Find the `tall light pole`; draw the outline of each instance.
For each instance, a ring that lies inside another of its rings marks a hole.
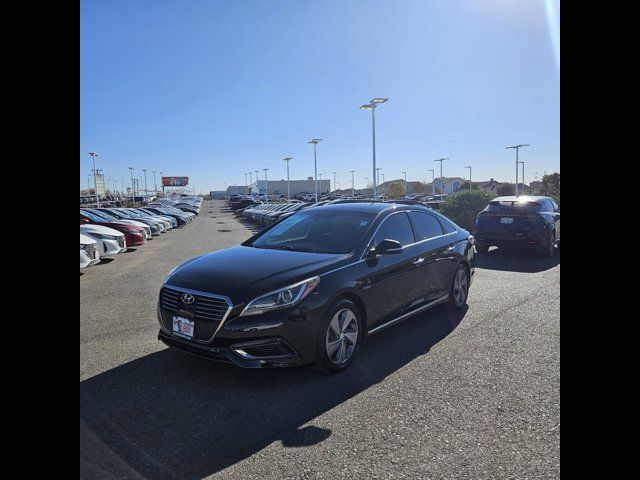
[[[525,191],[526,184],[525,186],[524,169],[524,161],[522,161],[518,162],[522,165],[522,176],[523,190],[523,194],[526,194],[526,189]]]
[[[436,170],[432,169],[427,170],[432,172],[432,196],[435,196],[435,171]]]
[[[147,189],[147,181],[146,174],[147,170],[145,169],[143,169],[144,177],[144,187],[145,195],[146,195],[148,190]]]
[[[156,171],[152,171],[154,180],[154,192],[157,194],[158,191],[157,190]]]
[[[130,171],[131,181],[131,191],[133,199],[134,202],[135,200],[135,195],[134,182],[133,173],[134,167],[128,167]]]
[[[323,140],[324,139],[319,139],[315,138],[317,139],[313,139],[308,142],[309,144],[313,144],[314,152],[314,170],[315,174],[314,178],[315,190],[315,198],[316,204],[318,201],[318,193],[317,172],[317,156],[316,147],[319,142]]]
[[[287,199],[290,200],[290,184],[289,167],[289,163],[293,158],[291,157],[287,157],[282,160],[286,162],[287,170]]]
[[[248,173],[245,172],[244,174],[245,178],[245,195],[247,195],[248,191],[248,181],[247,177]]]
[[[249,173],[249,180],[251,189],[251,193],[253,193],[252,190],[252,186],[253,182],[252,177],[253,179],[253,172],[249,171],[251,172],[247,172]]]
[[[355,197],[355,190],[354,186],[355,182],[354,177],[355,170],[351,170],[350,172],[352,173],[352,197]]]
[[[362,105],[359,109],[367,110],[371,110],[372,114],[372,140],[373,176],[374,180],[373,187],[373,195],[375,199],[377,193],[376,170],[376,154],[375,131],[375,110],[378,105],[387,101],[388,101],[388,98],[373,98],[369,104]]]
[[[443,158],[434,160],[436,162],[440,162],[440,172],[441,188],[440,199],[442,199],[442,195],[444,192],[444,183],[442,169],[442,162],[449,159],[450,158]]]
[[[374,193],[374,199],[376,198],[377,194],[377,189],[380,182],[379,183],[379,178],[380,174],[379,171],[383,168],[379,167],[377,168],[375,168],[374,175]]]
[[[334,187],[333,189],[335,192],[336,188],[336,173],[338,173],[334,171],[333,173],[332,171],[333,177],[333,187]]]
[[[268,168],[264,168],[263,170],[265,175],[265,185],[266,201],[267,205],[269,202],[268,192],[268,188],[267,171],[269,170]]]
[[[164,172],[160,171],[161,180],[161,184],[163,195],[164,193],[164,184],[162,182],[163,173]]]
[[[471,190],[472,176],[472,167],[470,166],[466,166],[463,168],[468,168],[469,170],[469,190]]]
[[[256,181],[258,192],[258,199],[260,195],[259,182],[259,171],[257,170],[255,170],[256,177]]]
[[[92,157],[93,165],[93,169],[94,185],[96,200],[97,205],[98,209],[100,207],[99,196],[97,188],[97,177],[96,162],[95,158],[99,155],[95,152],[88,152],[88,155]]]
[[[509,146],[505,148],[508,149],[515,149],[516,151],[516,174],[515,193],[516,198],[518,195],[518,165],[519,161],[518,156],[519,152],[519,148],[523,147],[527,147],[531,145],[528,144],[518,144],[520,145]]]

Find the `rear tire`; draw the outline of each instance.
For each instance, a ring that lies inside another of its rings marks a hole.
[[[542,252],[542,256],[545,258],[553,258],[555,251],[555,231],[552,231],[549,237],[547,244]]]
[[[319,328],[316,345],[316,360],[312,367],[316,370],[328,374],[338,373],[346,369],[352,362],[358,352],[364,331],[361,315],[356,305],[347,299],[338,299],[328,311]]]
[[[447,305],[450,310],[460,310],[465,306],[468,295],[469,283],[469,274],[467,269],[463,264],[459,264],[455,271],[450,289],[449,298]]]

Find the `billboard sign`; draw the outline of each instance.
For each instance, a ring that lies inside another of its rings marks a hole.
[[[162,179],[162,185],[165,187],[169,186],[170,187],[183,187],[188,185],[188,182],[189,178],[187,177],[177,177],[173,176],[171,177],[167,177],[163,176]]]

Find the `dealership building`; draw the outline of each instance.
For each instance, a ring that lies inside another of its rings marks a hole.
[[[252,194],[263,194],[267,193],[271,195],[287,195],[287,179],[280,180],[262,180],[254,181],[248,188]],[[305,180],[290,180],[289,183],[291,196],[303,193],[315,193],[315,189],[313,177],[309,177]],[[331,181],[328,179],[318,180],[318,194],[329,193],[331,186]],[[227,195],[236,194],[245,194],[247,187],[243,185],[235,185],[227,187]]]

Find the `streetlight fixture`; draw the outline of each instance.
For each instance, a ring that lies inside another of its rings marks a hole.
[[[287,170],[287,199],[290,200],[290,185],[289,166],[289,162],[294,158],[292,157],[287,157],[282,160],[286,162]]]
[[[350,172],[352,173],[352,197],[355,197],[355,193],[354,182],[355,182],[354,177],[355,170],[351,170]]]
[[[314,178],[315,190],[315,199],[316,203],[318,202],[318,198],[317,169],[317,156],[316,147],[319,142],[323,140],[324,139],[320,139],[314,138],[316,139],[312,139],[307,143],[312,144],[313,144],[314,152],[314,170],[315,174]]]
[[[519,148],[523,147],[527,147],[531,145],[527,144],[517,144],[519,145],[509,146],[505,148],[508,149],[515,149],[516,151],[516,175],[515,192],[515,196],[518,197],[518,165],[519,161],[518,156],[519,152]]]
[[[268,192],[268,188],[267,171],[269,170],[268,168],[264,168],[263,170],[265,174],[265,186],[266,202],[268,205],[269,201]]]
[[[441,188],[440,199],[442,199],[442,197],[444,190],[444,182],[442,170],[442,162],[449,159],[450,158],[443,158],[434,160],[436,162],[440,162],[440,172]]]
[[[359,109],[366,110],[371,110],[372,114],[372,147],[373,169],[373,194],[375,199],[377,193],[376,170],[376,154],[375,131],[375,110],[378,105],[387,101],[388,101],[388,98],[373,98],[369,104],[362,105]]]
[[[466,166],[463,168],[468,168],[469,170],[469,190],[471,190],[472,176],[472,167],[470,166]]]
[[[96,163],[95,158],[99,155],[95,152],[88,152],[88,155],[92,157],[93,164],[93,168],[94,186],[97,206],[98,208],[100,207],[99,196],[97,188],[97,176]]]

